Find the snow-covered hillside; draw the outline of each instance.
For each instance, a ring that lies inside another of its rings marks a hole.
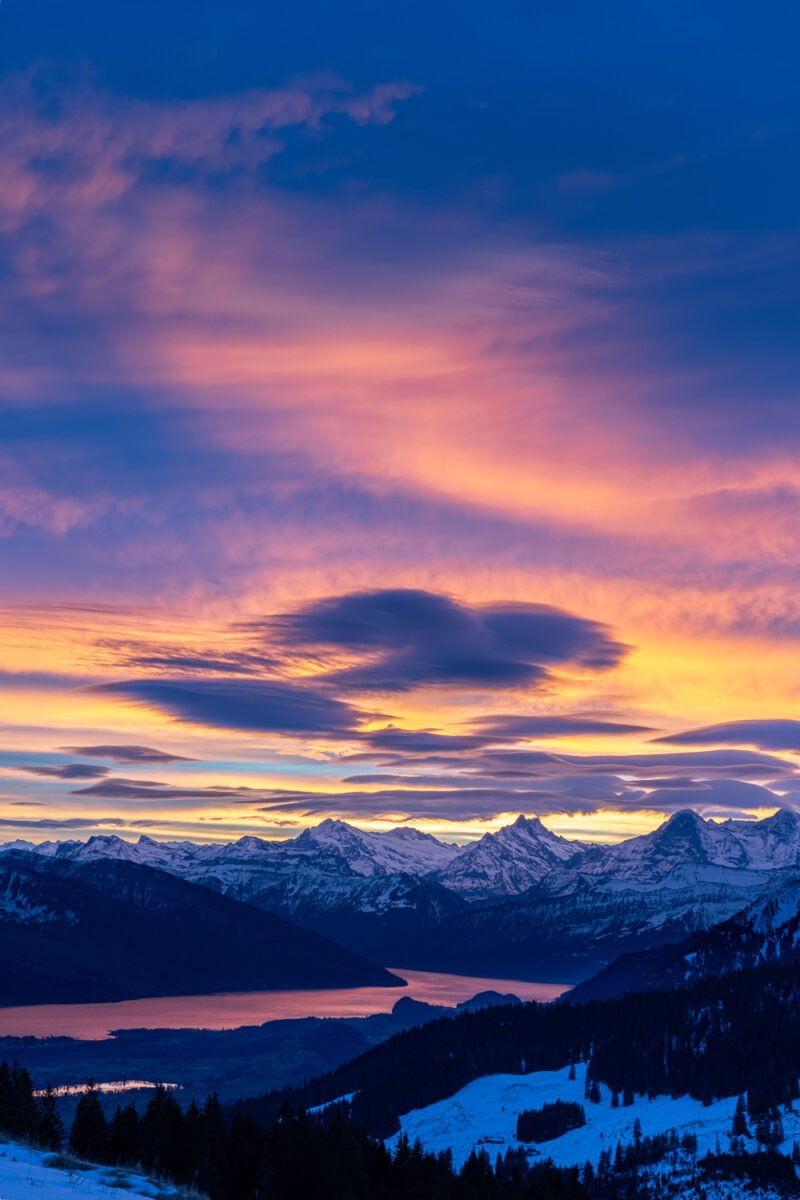
[[[601,1101],[596,1104],[584,1099],[585,1066],[577,1065],[575,1080],[569,1080],[569,1069],[520,1075],[497,1075],[478,1078],[450,1098],[401,1117],[401,1131],[388,1143],[393,1146],[404,1133],[413,1142],[418,1139],[427,1151],[451,1150],[455,1167],[459,1168],[473,1150],[487,1149],[491,1156],[520,1144],[515,1137],[517,1118],[522,1110],[537,1109],[556,1100],[576,1101],[585,1107],[586,1125],[540,1145],[525,1143],[534,1154],[551,1158],[560,1166],[596,1164],[604,1148],[614,1153],[618,1141],[626,1144],[634,1141],[634,1122],[639,1120],[643,1137],[674,1131],[697,1135],[699,1154],[717,1149],[728,1150],[737,1097],[722,1099],[707,1107],[693,1098],[660,1096],[650,1100],[637,1096],[634,1105],[613,1107],[608,1089],[601,1086]],[[790,1153],[793,1141],[800,1137],[800,1113],[783,1113],[785,1140],[783,1149]]]
[[[179,1189],[131,1170],[87,1164],[64,1156],[58,1156],[12,1141],[0,1141],[0,1200],[31,1200],[34,1196],[45,1200],[109,1200],[121,1192],[130,1200],[169,1200],[180,1195]]]
[[[667,989],[687,986],[707,976],[754,968],[770,963],[787,963],[800,958],[800,882],[794,881],[750,905],[729,919],[705,931],[697,932],[680,942],[652,948],[621,957],[575,990],[573,1000],[578,1001],[601,998],[633,990]]]

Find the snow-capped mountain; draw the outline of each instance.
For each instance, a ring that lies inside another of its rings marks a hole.
[[[688,811],[675,814],[654,832],[613,846],[590,847],[564,864],[558,864],[527,892],[489,907],[481,903],[447,919],[426,947],[424,966],[461,971],[472,970],[477,959],[487,974],[571,981],[587,978],[621,955],[683,940],[696,931],[709,929],[800,876],[800,857],[795,849],[796,816],[756,823],[730,822],[718,825]],[[782,843],[773,865],[764,849],[777,839]]]
[[[760,821],[750,822],[729,820],[718,827],[731,832],[740,842],[747,853],[748,865],[757,869],[777,869],[797,866],[800,861],[800,814],[792,810],[783,809]]]
[[[159,842],[144,836],[134,843],[109,834],[86,840],[26,846],[51,860],[78,863],[125,861],[157,868],[321,932],[352,947],[370,945],[370,954],[392,949],[398,941],[407,946],[464,904],[456,894],[427,876],[450,862],[460,853],[459,848],[410,827],[380,832],[362,831],[343,822],[329,819],[291,839],[272,842],[249,835],[229,844],[196,845],[188,842]]]
[[[487,833],[477,842],[467,846],[445,867],[436,871],[434,878],[466,899],[473,901],[521,894],[550,874],[554,869],[581,857],[585,848],[579,843],[569,841],[551,832],[537,819],[520,816],[513,824],[503,827],[495,833]]]
[[[410,827],[403,827],[381,832],[365,832],[340,820],[326,819],[317,826],[306,830],[294,841],[295,852],[299,854],[313,853],[340,856],[355,874],[370,876],[397,873],[422,875],[445,868],[447,864],[459,856],[459,848],[451,843],[444,843],[432,836]]]
[[[732,827],[742,822],[718,824],[705,820],[693,810],[683,810],[676,813],[654,831],[611,846],[595,846],[587,851],[578,867],[581,878],[596,881],[605,879],[638,880],[652,884],[662,881],[676,869],[686,865],[746,869],[752,866],[747,839],[738,837]],[[573,887],[579,885],[574,873],[553,877],[552,888],[557,891],[565,884]],[[764,866],[764,855],[757,855],[755,839],[752,844],[760,866]]]
[[[366,878],[399,874],[422,876],[444,867],[459,854],[459,848],[410,827],[380,832],[366,832],[339,820],[327,819],[317,826],[303,831],[297,838],[273,842],[250,835],[231,843],[196,844],[184,841],[158,842],[144,835],[133,843],[114,835],[98,835],[82,841],[47,842],[36,845],[17,841],[0,848],[0,852],[13,848],[24,849],[52,858],[80,862],[123,860],[155,867],[194,881],[213,884],[218,890],[233,892],[243,898],[291,878],[294,882],[301,871],[340,877]]]

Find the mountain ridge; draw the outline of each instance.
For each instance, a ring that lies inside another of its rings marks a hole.
[[[675,942],[727,919],[760,898],[800,877],[800,815],[787,808],[759,821],[711,821],[688,809],[677,811],[652,832],[609,845],[588,845],[559,837],[537,819],[523,816],[474,842],[455,847],[409,826],[373,833],[330,818],[290,839],[270,841],[249,835],[229,843],[167,842],[142,836],[136,843],[111,835],[26,848],[50,862],[137,861],[277,915],[388,965],[498,977],[576,982],[593,975],[621,955]],[[0,848],[2,859],[18,842]]]

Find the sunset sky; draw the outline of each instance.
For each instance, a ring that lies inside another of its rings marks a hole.
[[[283,837],[331,815],[374,829],[406,821],[447,837],[468,838],[527,812],[568,836],[612,839],[649,829],[680,807],[723,819],[800,806],[800,80],[796,60],[799,13],[785,4],[575,3],[216,3],[5,0],[0,14],[0,837]]]

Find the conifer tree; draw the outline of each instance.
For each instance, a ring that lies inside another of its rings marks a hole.
[[[749,1135],[746,1111],[746,1103],[744,1095],[740,1095],[736,1105],[732,1125],[732,1134],[734,1137],[741,1138]]]
[[[111,1162],[118,1164],[134,1164],[140,1162],[141,1154],[139,1140],[139,1119],[137,1111],[133,1104],[129,1104],[125,1107],[117,1106],[110,1125],[109,1136],[109,1150],[108,1155]]]
[[[95,1082],[91,1079],[78,1103],[70,1134],[69,1145],[72,1152],[81,1157],[94,1161],[105,1161],[108,1148],[108,1126],[100,1102]]]
[[[196,1186],[213,1197],[222,1195],[226,1186],[229,1164],[228,1152],[227,1129],[221,1105],[216,1094],[211,1094],[202,1108],[200,1126],[201,1146],[197,1163]]]
[[[37,1140],[43,1148],[56,1152],[61,1150],[64,1137],[64,1125],[58,1107],[57,1096],[50,1085],[39,1099],[39,1123]]]
[[[13,1137],[25,1137],[36,1138],[39,1124],[39,1109],[34,1096],[33,1086],[29,1073],[16,1062],[10,1066],[5,1062],[0,1065],[0,1128]]]
[[[163,1085],[159,1085],[155,1090],[140,1123],[139,1142],[142,1163],[149,1169],[172,1178],[181,1178],[186,1168],[184,1136],[184,1120],[182,1111],[174,1097]]]

